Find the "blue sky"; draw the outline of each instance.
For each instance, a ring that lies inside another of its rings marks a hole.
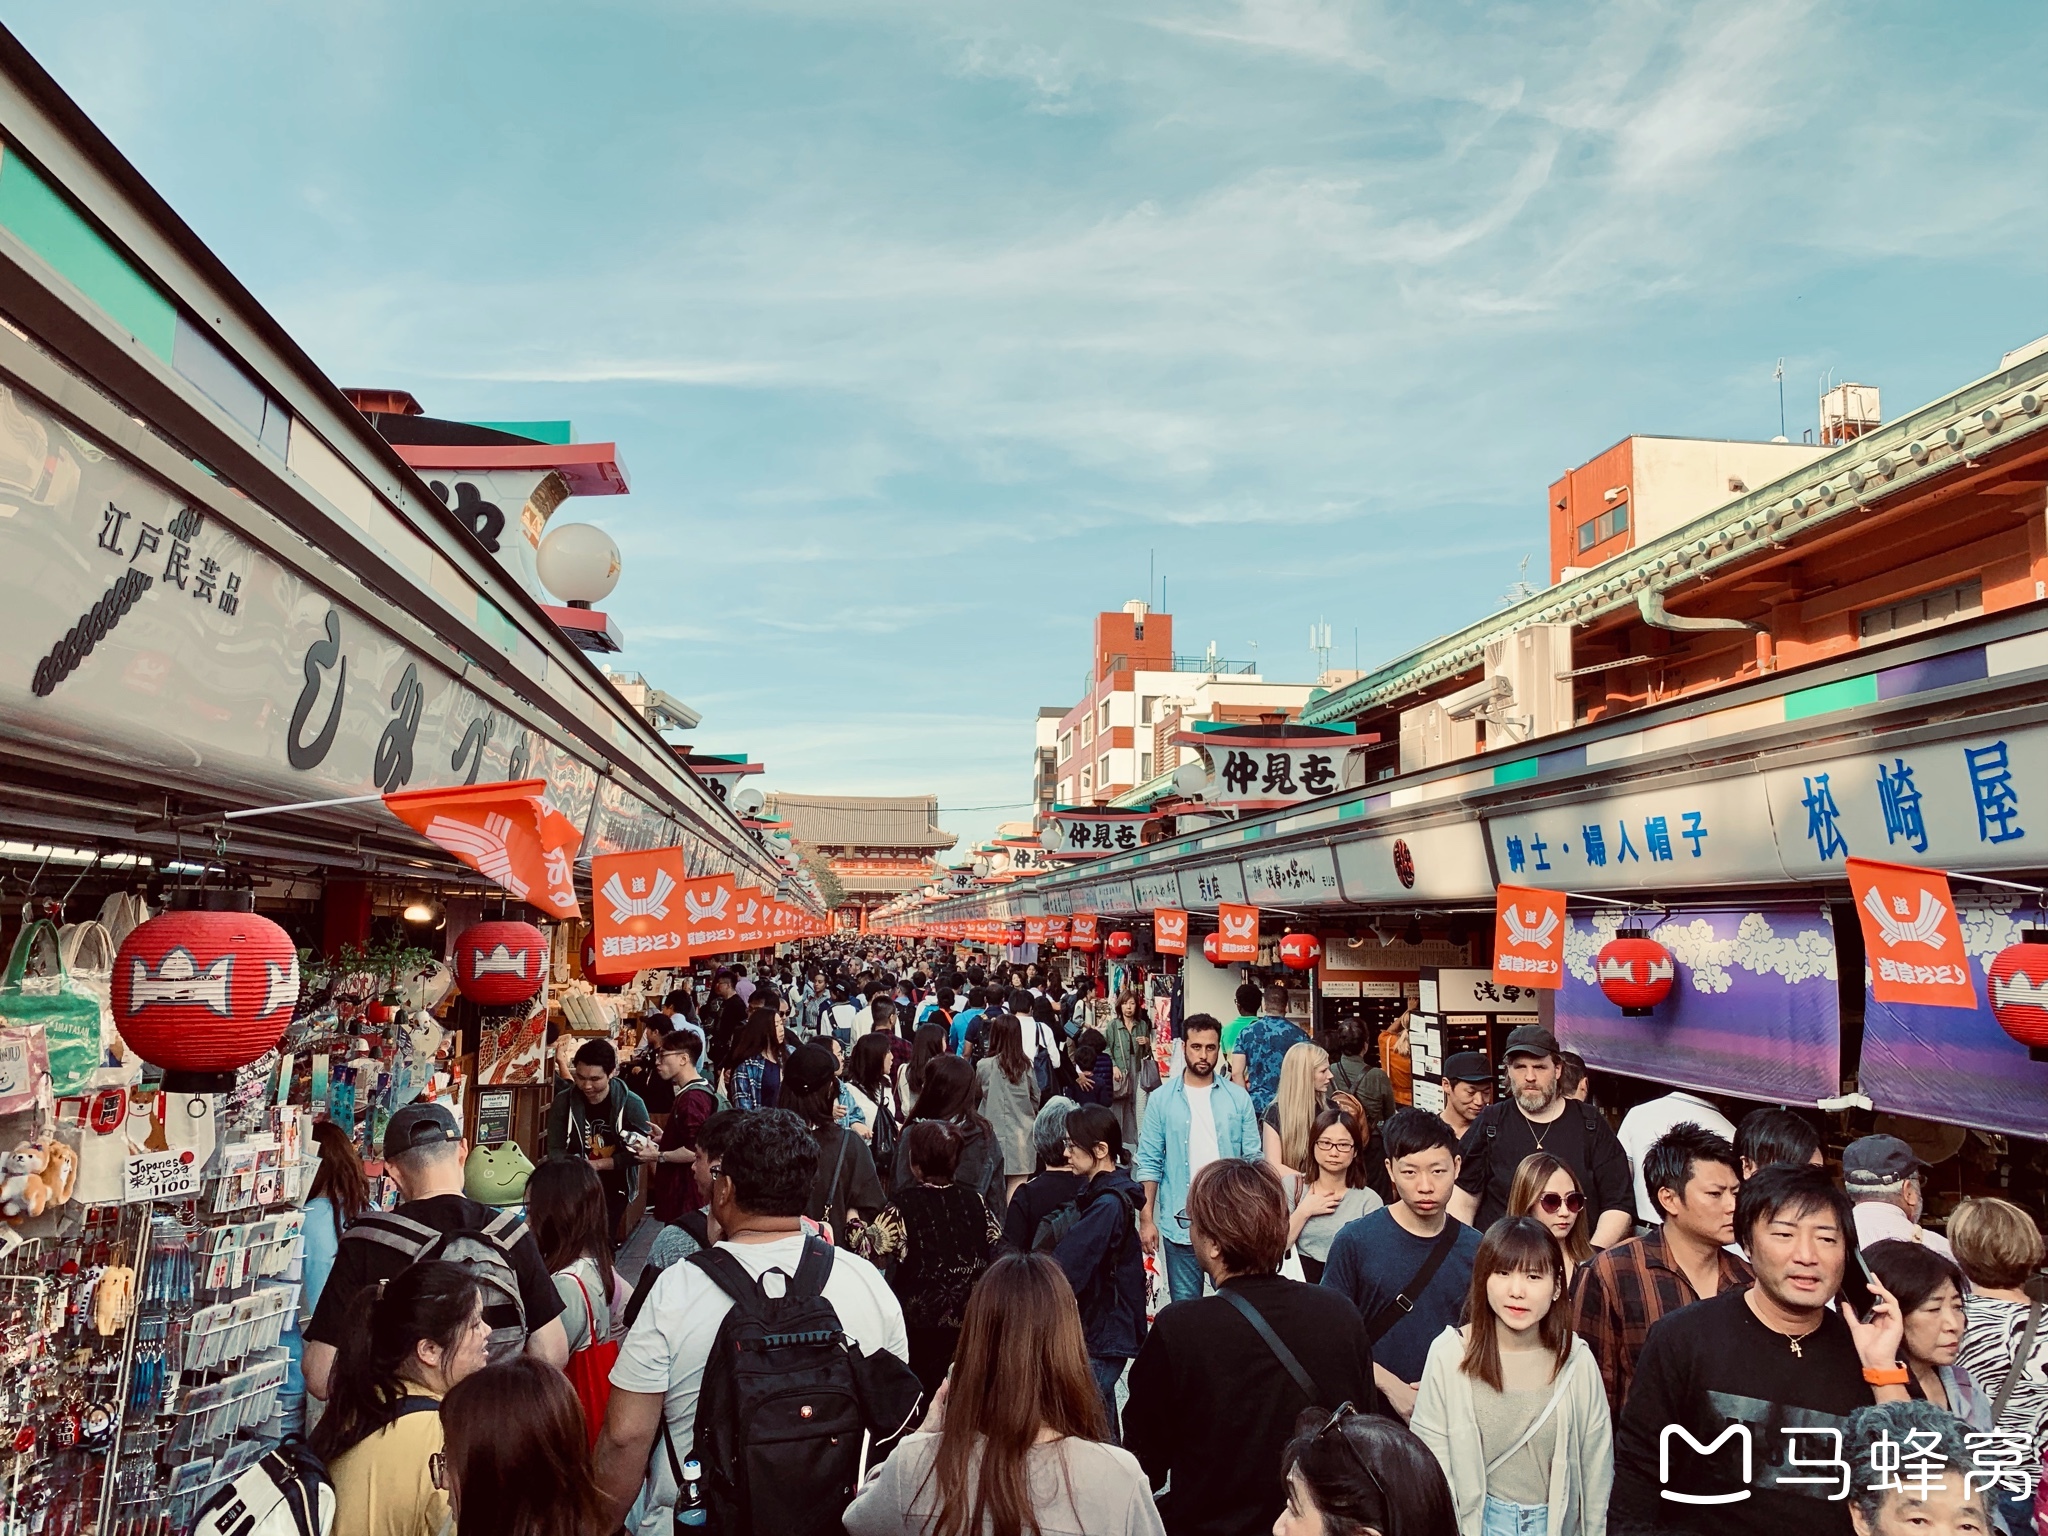
[[[961,809],[1024,801],[1034,711],[1079,697],[1093,613],[1143,595],[1154,550],[1182,649],[1258,658],[1269,676],[1307,680],[1312,619],[1368,665],[1496,607],[1526,554],[1541,579],[1545,485],[1629,432],[1769,438],[1779,427],[1773,364],[1785,357],[1790,434],[1811,423],[1822,373],[1879,385],[1890,416],[1961,384],[2045,330],[2048,20],[2032,5],[1482,4],[1273,0],[777,3],[205,3],[15,0],[6,21],[338,382],[411,388],[435,415],[572,418],[581,438],[618,440],[635,494],[571,508],[615,533],[628,564],[609,608],[630,637],[626,661],[706,713],[696,744],[765,759],[771,789],[935,794]],[[972,809],[944,819],[969,838],[1016,812]]]

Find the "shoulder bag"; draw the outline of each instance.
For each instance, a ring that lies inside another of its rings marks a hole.
[[[1219,1288],[1217,1293],[1230,1303],[1250,1324],[1305,1396],[1310,1406],[1324,1407],[1331,1406],[1323,1401],[1325,1394],[1276,1332],[1246,1298],[1226,1286]]]
[[[1456,1244],[1459,1224],[1447,1217],[1444,1228],[1432,1245],[1422,1264],[1400,1292],[1367,1321],[1368,1341],[1375,1344],[1403,1318],[1413,1312],[1415,1299],[1425,1290]]]
[[[1991,1411],[1991,1418],[1994,1429],[2003,1416],[2016,1387],[2031,1358],[2033,1347],[2044,1308],[2043,1300],[2035,1299],[2030,1304],[2026,1320],[2011,1362],[1994,1400]]]

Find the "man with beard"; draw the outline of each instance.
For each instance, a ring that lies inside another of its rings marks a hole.
[[[1263,1154],[1260,1123],[1245,1089],[1218,1074],[1222,1024],[1212,1015],[1194,1014],[1184,1022],[1184,1068],[1148,1098],[1133,1170],[1145,1193],[1145,1206],[1139,1218],[1139,1233],[1144,1252],[1162,1254],[1173,1301],[1200,1297],[1203,1273],[1193,1247],[1187,1220],[1187,1192],[1195,1174],[1210,1162],[1230,1158],[1258,1160]]]
[[[1452,1196],[1449,1214],[1483,1232],[1506,1212],[1515,1173],[1524,1159],[1537,1151],[1551,1154],[1572,1169],[1594,1215],[1592,1243],[1602,1249],[1631,1237],[1634,1223],[1633,1175],[1624,1148],[1597,1110],[1562,1093],[1560,1049],[1553,1032],[1539,1025],[1522,1025],[1510,1031],[1504,1055],[1512,1098],[1482,1111],[1464,1136],[1457,1193]]]

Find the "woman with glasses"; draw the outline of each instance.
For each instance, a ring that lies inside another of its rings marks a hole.
[[[1584,1192],[1571,1168],[1552,1155],[1540,1152],[1527,1156],[1518,1167],[1511,1189],[1507,1210],[1508,1216],[1531,1216],[1540,1221],[1557,1240],[1565,1258],[1565,1295],[1570,1296],[1579,1266],[1592,1257]]]
[[[1349,1222],[1384,1207],[1381,1197],[1367,1187],[1364,1159],[1353,1121],[1341,1109],[1329,1108],[1317,1115],[1312,1123],[1308,1157],[1286,1177],[1291,1186],[1290,1245],[1299,1256],[1305,1281],[1319,1284],[1334,1236]]]
[[[1420,1439],[1393,1419],[1358,1412],[1347,1402],[1331,1415],[1313,1409],[1304,1413],[1282,1461],[1288,1501],[1273,1529],[1273,1536],[1458,1536],[1454,1501],[1441,1466]]]
[[[1565,1296],[1565,1257],[1550,1227],[1534,1217],[1505,1217],[1488,1229],[1475,1259],[1464,1327],[1446,1329],[1430,1348],[1410,1425],[1438,1459],[1453,1489],[1461,1536],[1604,1536],[1613,1471],[1611,1426],[1604,1382],[1589,1347],[1572,1331]]]

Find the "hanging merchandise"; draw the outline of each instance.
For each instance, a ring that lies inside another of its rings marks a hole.
[[[139,1057],[165,1069],[166,1090],[173,1093],[203,1094],[228,1092],[236,1072],[277,1046],[300,995],[297,949],[282,927],[251,910],[203,910],[195,907],[167,912],[138,926],[122,944],[114,969],[112,1000],[117,1028]]]
[[[543,987],[550,942],[535,925],[518,920],[494,920],[474,925],[457,938],[455,956],[456,982],[464,997],[486,1008],[508,1008],[531,1000]]]
[[[2006,947],[1993,958],[1986,974],[1993,1013],[2005,1033],[2027,1048],[2034,1061],[2048,1060],[2048,929],[2022,929],[2020,942]]]
[[[1646,1017],[1669,996],[1675,981],[1675,961],[1670,951],[1639,928],[1622,928],[1595,956],[1596,973],[1603,996],[1621,1008],[1624,1017]]]
[[[1279,954],[1283,964],[1290,970],[1304,971],[1313,970],[1321,956],[1322,950],[1319,939],[1313,934],[1290,932],[1282,937],[1278,946]]]
[[[0,977],[0,1023],[42,1026],[53,1095],[59,1098],[82,1092],[103,1060],[100,1002],[90,991],[73,982],[64,963],[58,929],[47,920],[39,919],[25,925],[12,950],[4,977]],[[39,947],[47,951],[46,967],[41,975],[28,976],[28,969]]]

